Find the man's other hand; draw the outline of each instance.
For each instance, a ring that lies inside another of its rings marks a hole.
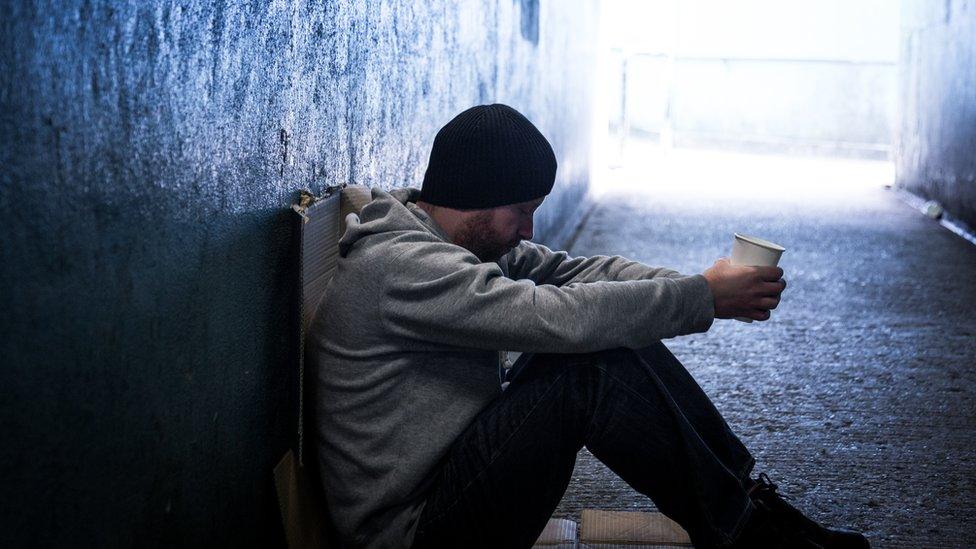
[[[770,311],[778,306],[781,294],[786,286],[782,268],[776,267],[732,266],[727,258],[722,258],[703,273],[714,297],[715,317],[723,319],[742,317],[760,321],[769,320]]]

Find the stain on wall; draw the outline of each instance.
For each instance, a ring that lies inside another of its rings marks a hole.
[[[896,179],[899,186],[930,199],[941,201],[948,212],[972,227],[976,227],[976,0],[947,0],[943,2],[930,2],[919,0],[903,0],[901,99],[902,118],[896,144]]]
[[[538,215],[537,235],[549,242],[572,224],[587,191],[597,16],[596,2],[441,1],[229,2],[48,2],[37,0],[0,6],[0,130],[4,136],[0,177],[0,320],[3,397],[0,412],[6,431],[0,455],[5,482],[3,546],[282,545],[283,541],[270,470],[291,441],[294,426],[293,373],[297,358],[295,214],[288,208],[303,186],[319,193],[328,185],[350,182],[383,187],[420,184],[435,131],[455,114],[476,103],[505,102],[526,113],[552,141],[560,164],[556,191]]]

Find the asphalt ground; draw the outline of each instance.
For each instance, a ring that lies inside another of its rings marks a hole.
[[[734,231],[781,243],[787,250],[780,261],[789,285],[770,321],[750,324],[718,319],[707,333],[672,339],[664,342],[692,373],[758,461],[756,472],[765,471],[796,506],[823,523],[860,529],[876,547],[976,547],[976,298],[976,247],[905,204],[886,184],[894,178],[890,163],[652,149],[630,150],[626,167],[612,171],[569,251],[574,255],[616,254],[688,273],[699,273],[730,251]],[[553,516],[579,520],[582,509],[654,510],[653,503],[623,482],[584,449],[580,454],[570,487]]]

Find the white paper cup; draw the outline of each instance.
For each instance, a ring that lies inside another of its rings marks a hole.
[[[782,246],[759,238],[735,233],[730,261],[731,265],[754,266],[776,266],[785,250]],[[751,323],[752,319],[738,317],[734,319],[744,322]]]

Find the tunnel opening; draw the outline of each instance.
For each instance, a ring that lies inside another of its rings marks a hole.
[[[742,153],[762,164],[764,155],[818,157],[823,159],[844,158],[877,161],[877,171],[891,174],[892,148],[897,118],[900,34],[900,4],[877,1],[852,4],[843,2],[799,3],[752,2],[732,4],[701,2],[615,0],[604,3],[603,22],[606,39],[603,49],[604,85],[602,97],[607,115],[606,162],[610,168],[631,168],[652,156],[666,161],[670,150],[718,150]],[[785,172],[779,186],[792,189],[798,185]]]

